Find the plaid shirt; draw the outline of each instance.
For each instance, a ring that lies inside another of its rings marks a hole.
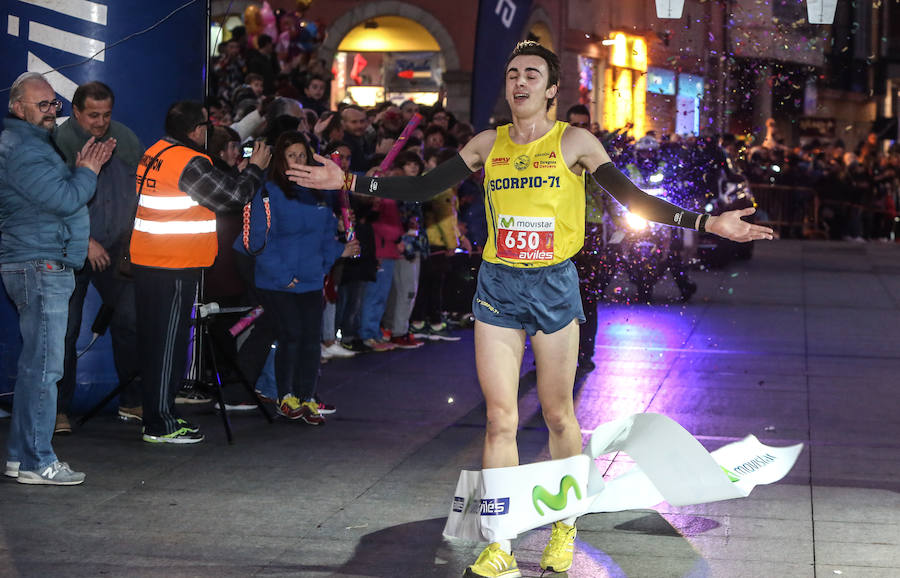
[[[261,186],[264,177],[262,169],[253,164],[249,165],[240,175],[236,176],[217,168],[205,158],[197,156],[188,162],[179,180],[179,188],[201,205],[215,212],[238,209],[250,201]]]

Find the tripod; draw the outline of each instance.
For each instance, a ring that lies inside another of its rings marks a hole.
[[[209,323],[213,317],[218,315],[240,313],[250,310],[250,307],[218,308],[217,303],[203,304],[202,299],[205,275],[201,270],[193,312],[193,355],[196,383],[203,383],[203,360],[208,358],[215,377],[215,384],[204,384],[215,390],[223,420],[223,424],[229,444],[233,444],[233,435],[230,422],[225,409],[224,397],[222,391],[222,381],[214,345],[209,329]],[[78,420],[78,425],[83,425],[103,408],[138,376],[134,375],[127,381],[118,386]],[[269,423],[273,422],[272,417],[265,407],[264,403],[239,367],[235,365],[236,372],[243,387],[257,402],[257,407]]]
[[[203,303],[205,271],[201,271],[200,281],[197,288],[197,300],[195,304],[193,317],[194,321],[193,363],[194,383],[204,383],[204,358],[209,360],[215,380],[214,387],[228,443],[233,444],[233,434],[224,399],[222,380],[213,340],[210,334],[209,325],[213,318],[220,315],[248,312],[253,307],[241,307],[221,308],[215,303]],[[232,364],[241,384],[249,395],[257,401],[257,407],[269,423],[273,423],[272,417],[256,390],[246,377],[237,364]]]

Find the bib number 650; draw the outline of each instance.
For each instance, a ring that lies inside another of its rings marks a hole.
[[[540,236],[537,232],[519,231],[508,231],[505,237],[504,242],[505,246],[510,249],[517,249],[522,250],[526,249],[535,250],[539,247],[540,241]]]

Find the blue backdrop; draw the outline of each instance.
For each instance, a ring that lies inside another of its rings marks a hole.
[[[77,85],[92,80],[102,80],[112,88],[116,96],[113,118],[129,126],[147,147],[163,135],[166,109],[175,101],[187,99],[202,100],[204,96],[207,43],[207,0],[119,0],[113,1],[65,0],[7,0],[4,4],[6,34],[0,35],[0,101],[7,102],[9,87],[18,75],[27,70],[42,72],[60,68],[46,76],[64,102],[62,116],[71,115],[71,98]],[[16,369],[16,361],[21,346],[16,313],[4,290],[0,289],[0,394],[12,390]],[[81,390],[86,386],[107,390],[115,381],[108,334],[79,363],[78,380]],[[91,289],[86,303],[79,345],[83,347],[89,340],[91,324],[99,306],[99,296]],[[91,55],[104,48],[103,53],[86,63]],[[79,400],[84,404],[83,390]]]
[[[19,74],[28,70],[44,72],[50,69],[62,68],[46,77],[65,101],[61,116],[71,115],[70,99],[77,85],[92,80],[100,80],[110,85],[116,95],[114,118],[127,124],[148,147],[163,134],[165,113],[171,103],[185,99],[202,100],[205,93],[205,77],[207,34],[206,0],[120,0],[103,2],[83,0],[57,0],[51,3],[38,0],[6,0],[7,34],[0,36],[0,71],[0,86],[7,89]],[[103,53],[85,64],[88,57],[104,47]],[[114,45],[118,41],[152,27],[149,31]],[[165,17],[183,5],[177,12],[160,24]],[[54,10],[37,5],[52,5]]]

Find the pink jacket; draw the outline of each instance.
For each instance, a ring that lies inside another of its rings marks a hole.
[[[404,232],[403,225],[401,221],[399,209],[396,201],[389,199],[381,199],[378,211],[379,217],[372,224],[375,240],[375,254],[378,259],[398,259],[401,255],[397,244]]]

